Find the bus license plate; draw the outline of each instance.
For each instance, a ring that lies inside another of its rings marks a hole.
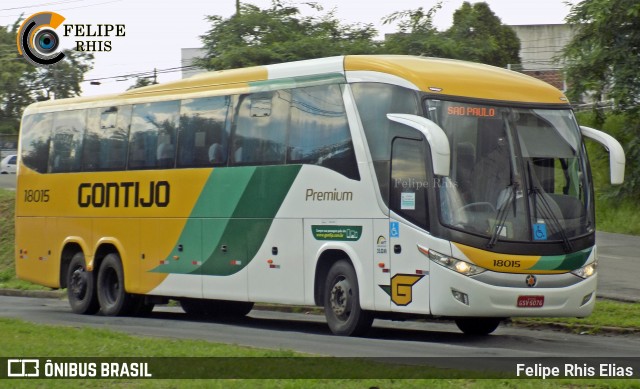
[[[519,296],[517,302],[517,307],[526,308],[531,308],[542,307],[544,304],[544,296]]]

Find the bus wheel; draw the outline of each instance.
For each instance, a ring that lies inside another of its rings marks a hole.
[[[496,330],[502,320],[503,319],[497,318],[461,318],[455,320],[456,325],[463,333],[467,335],[480,336],[484,336],[490,334]]]
[[[221,304],[219,309],[222,316],[233,317],[243,317],[247,315],[253,308],[254,304],[253,302],[229,301],[220,301]]]
[[[206,309],[204,301],[200,299],[186,298],[182,298],[184,299],[180,299],[180,303],[183,310],[187,315],[199,317],[202,316],[206,316]]]
[[[98,298],[102,312],[106,316],[120,316],[128,314],[133,307],[132,306],[135,302],[132,296],[125,291],[124,286],[124,273],[119,255],[114,253],[110,253],[103,259],[98,273],[97,284],[97,290]]]
[[[67,271],[67,294],[69,303],[73,312],[80,314],[94,314],[100,309],[96,293],[94,273],[86,271],[86,266],[84,256],[82,252],[78,252],[72,258]]]
[[[331,267],[328,273],[324,290],[324,309],[327,322],[332,332],[337,335],[350,336],[360,336],[367,332],[370,328],[373,321],[373,317],[370,312],[364,311],[360,308],[359,297],[358,283],[355,271],[349,262],[345,260],[340,260]]]

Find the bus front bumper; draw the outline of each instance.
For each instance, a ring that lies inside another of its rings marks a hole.
[[[595,305],[597,280],[597,273],[585,280],[571,274],[557,275],[533,275],[536,279],[542,278],[544,282],[527,287],[527,274],[507,274],[501,275],[507,286],[495,285],[462,275],[441,266],[431,266],[430,306],[432,315],[452,317],[506,317],[584,317],[590,315]],[[558,286],[554,279],[562,278],[576,277],[575,282],[565,286]]]

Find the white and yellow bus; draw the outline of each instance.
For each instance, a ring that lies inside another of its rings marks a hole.
[[[16,208],[16,267],[19,278],[54,288],[66,288],[72,311],[82,314],[126,315],[148,313],[156,302],[177,298],[187,313],[213,315],[245,315],[255,302],[324,306],[329,327],[337,335],[360,335],[369,328],[374,317],[426,316],[452,318],[465,334],[490,334],[504,318],[518,316],[587,316],[595,304],[597,266],[593,187],[582,135],[598,140],[610,150],[612,183],[623,182],[624,155],[618,141],[596,130],[579,127],[564,95],[550,85],[521,74],[493,67],[460,61],[404,56],[346,56],[207,73],[196,77],[108,96],[47,101],[28,106],[22,122]]]

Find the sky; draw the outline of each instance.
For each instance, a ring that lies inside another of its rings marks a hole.
[[[161,71],[180,67],[181,48],[202,47],[200,38],[210,27],[206,15],[219,15],[226,18],[235,13],[235,0],[26,0],[14,1],[2,0],[0,4],[0,25],[12,25],[22,13],[25,18],[37,12],[49,11],[58,13],[65,17],[64,24],[125,24],[125,37],[111,37],[111,51],[95,53],[93,69],[85,75],[85,80],[98,79],[151,71],[155,68]],[[436,4],[435,0],[315,0],[326,12],[333,10],[341,22],[351,24],[355,23],[372,24],[381,34],[395,32],[394,25],[383,25],[381,19],[397,11],[410,10],[422,7],[428,9]],[[505,25],[562,24],[570,9],[565,0],[484,0]],[[83,96],[122,92],[132,85],[136,78],[117,77],[100,80],[100,85],[91,85],[88,81],[82,84]],[[442,0],[442,8],[435,14],[434,23],[442,31],[451,25],[454,11],[462,5],[463,0]],[[160,72],[158,79],[159,83],[181,78],[181,71]],[[61,27],[57,31],[61,39],[60,48],[74,48],[76,38],[63,36]],[[289,0],[288,4],[297,5],[305,16],[318,14],[302,1]],[[269,8],[272,0],[249,0],[242,3],[250,3],[262,8]]]

